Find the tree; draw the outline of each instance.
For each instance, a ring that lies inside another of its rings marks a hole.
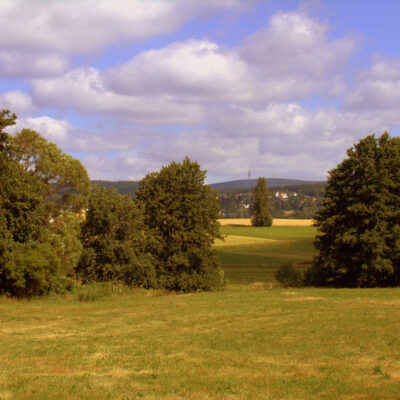
[[[335,168],[330,172],[321,207],[315,219],[318,232],[315,244],[318,254],[311,269],[307,274],[309,283],[322,286],[349,287],[367,287],[400,285],[400,138],[391,138],[386,132],[379,139],[372,135],[366,137],[347,151],[347,157]]]
[[[29,129],[24,129],[11,138],[11,143],[13,150],[13,156],[20,164],[25,172],[29,175],[39,178],[47,187],[45,195],[46,199],[56,205],[57,210],[66,209],[78,212],[86,206],[91,187],[89,178],[86,170],[79,160],[73,159],[70,155],[63,153],[59,147],[53,143],[49,142],[38,133]]]
[[[256,186],[254,190],[254,201],[252,223],[253,226],[259,227],[272,226],[272,218],[268,210],[269,204],[269,192],[266,183],[266,179],[262,177],[259,177]]]
[[[79,223],[72,214],[85,205],[90,191],[90,183],[86,171],[79,161],[65,154],[54,144],[48,142],[35,131],[24,130],[12,137],[4,132],[5,128],[14,124],[17,116],[4,109],[0,114],[0,287],[0,292],[18,296],[27,296],[46,293],[52,288],[58,275],[67,275],[72,273],[80,255],[81,247],[79,240]]]
[[[217,220],[219,213],[219,206],[217,193],[204,184],[205,173],[196,162],[192,162],[186,157],[182,163],[171,163],[157,172],[146,175],[144,179],[140,181],[136,199],[143,204],[144,209],[145,225],[149,227],[152,239],[150,246],[151,253],[156,257],[156,270],[160,285],[166,289],[180,291],[208,290],[220,288],[223,282],[215,251],[212,247],[215,238],[219,237],[219,224]]]
[[[149,288],[157,286],[152,256],[146,252],[146,242],[148,238],[145,231],[142,209],[132,201],[129,195],[119,195],[115,189],[110,189],[95,187],[90,197],[85,221],[82,227],[82,239],[84,250],[77,269],[78,274],[84,282],[95,281],[111,281],[120,280],[130,285]]]

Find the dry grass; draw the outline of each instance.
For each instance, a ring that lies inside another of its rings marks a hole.
[[[273,219],[273,226],[312,226],[314,220],[310,219]],[[223,226],[251,226],[251,220],[248,218],[242,219],[219,219],[220,224]]]
[[[215,242],[214,247],[234,247],[241,246],[239,247],[245,246],[275,244],[281,243],[282,241],[264,238],[244,236],[229,235],[224,238],[224,240],[217,239]]]

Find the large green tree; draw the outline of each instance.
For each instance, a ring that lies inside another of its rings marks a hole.
[[[347,151],[347,156],[337,167],[330,171],[321,208],[316,217],[318,232],[315,244],[318,254],[308,276],[309,283],[316,285],[343,287],[366,287],[400,285],[400,137],[391,138],[386,132],[378,138],[373,135],[366,137]]]
[[[13,151],[13,156],[19,163],[25,172],[29,175],[36,177],[46,185],[46,200],[50,201],[55,204],[57,209],[66,209],[78,212],[86,206],[91,187],[89,178],[86,170],[79,160],[74,159],[70,155],[63,153],[57,145],[48,141],[35,131],[28,129],[24,129],[11,137],[11,143]]]
[[[0,292],[18,296],[46,293],[52,288],[59,274],[68,275],[73,273],[82,247],[79,242],[80,223],[73,213],[85,206],[90,189],[90,184],[86,171],[80,162],[63,153],[56,145],[48,142],[34,131],[24,130],[11,137],[4,129],[15,124],[16,116],[5,109],[0,114],[0,266]]]
[[[153,257],[146,252],[146,244],[149,239],[145,229],[142,208],[133,202],[130,196],[118,194],[115,189],[110,189],[95,187],[91,194],[85,222],[82,227],[82,239],[84,250],[77,269],[79,275],[84,282],[95,281],[123,281],[130,285],[149,288],[158,286],[153,263]]]
[[[150,249],[156,260],[156,272],[161,286],[167,289],[181,291],[208,290],[219,288],[223,283],[215,251],[212,247],[215,238],[219,237],[219,224],[217,220],[219,213],[219,205],[217,193],[204,184],[205,173],[196,162],[192,162],[186,157],[182,163],[173,162],[159,171],[148,175],[140,182],[136,199],[143,204],[146,225],[150,229],[152,240]]]
[[[269,192],[267,186],[265,177],[259,177],[256,186],[254,190],[254,200],[252,222],[252,226],[260,227],[271,226],[273,221],[268,209],[269,207]]]

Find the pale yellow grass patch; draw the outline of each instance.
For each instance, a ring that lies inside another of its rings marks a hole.
[[[217,247],[226,247],[245,246],[250,245],[269,244],[281,242],[281,241],[270,239],[244,236],[228,235],[224,240],[216,239],[214,246]]]
[[[273,219],[273,226],[312,226],[315,220],[309,219]],[[251,219],[247,218],[239,218],[237,219],[219,219],[220,224],[224,226],[224,225],[243,226],[251,226]]]
[[[319,297],[313,297],[307,296],[309,297],[294,297],[286,299],[284,300],[287,302],[296,302],[301,301],[299,302],[310,301],[314,301],[323,300],[323,298]]]

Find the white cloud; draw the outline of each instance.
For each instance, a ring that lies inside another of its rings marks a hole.
[[[22,52],[13,50],[1,51],[0,49],[0,76],[5,77],[22,77],[29,76],[33,77],[38,76],[49,76],[59,74],[67,70],[70,65],[70,63],[67,58],[56,54],[51,54],[45,53],[45,54],[29,52]]]
[[[235,52],[222,48],[215,43],[205,40],[188,40],[183,42],[176,42],[158,50],[150,50],[142,53],[123,65],[109,69],[106,73],[107,83],[114,91],[125,94],[150,94],[154,96],[166,94],[185,101],[194,101],[210,103],[231,101],[240,102],[254,101],[259,95],[259,80],[255,80],[250,66],[243,62]]]
[[[395,123],[400,124],[400,58],[386,59],[377,56],[369,69],[359,74],[355,85],[351,91],[345,96],[343,104],[344,108],[355,111],[368,112],[379,116],[386,119],[390,123]]]
[[[156,36],[174,32],[193,18],[205,17],[220,10],[238,10],[245,6],[241,0],[198,1],[176,0],[80,0],[57,1],[34,0],[0,1],[0,75],[9,77],[24,76],[46,76],[64,72],[68,65],[72,56],[97,54],[108,47],[127,42],[141,41]]]
[[[33,81],[33,95],[38,104],[60,108],[73,108],[82,113],[102,113],[129,122],[148,124],[181,124],[198,123],[203,119],[202,110],[198,105],[177,102],[168,95],[155,97],[150,95],[136,96],[127,96],[112,92],[105,86],[103,73],[94,68],[78,68],[59,77],[44,79],[37,79]]]
[[[18,115],[23,115],[30,112],[34,111],[35,107],[33,106],[32,99],[29,95],[24,92],[20,90],[11,91],[0,93],[0,109],[8,109],[12,112]]]
[[[252,65],[258,67],[260,75],[274,82],[279,82],[282,88],[282,96],[286,92],[288,99],[306,95],[314,91],[322,91],[331,95],[339,95],[343,93],[345,86],[340,74],[345,66],[355,46],[355,40],[351,37],[330,40],[327,35],[329,28],[326,24],[300,11],[293,12],[279,12],[271,18],[269,27],[261,30],[246,39],[239,50],[242,58]],[[279,94],[279,85],[272,85],[272,90]]]
[[[34,49],[42,51],[50,51],[73,54],[91,54],[102,49],[107,46],[127,41],[134,41],[174,32],[190,19],[220,9],[232,9],[240,7],[240,2],[232,0],[213,1],[209,0],[198,2],[182,0],[80,0],[58,1],[37,0],[33,2],[29,0],[15,0],[7,2],[0,2],[0,49]]]

